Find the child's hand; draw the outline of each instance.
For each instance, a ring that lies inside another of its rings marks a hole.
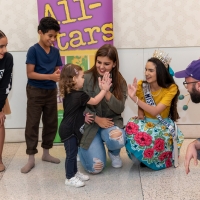
[[[128,88],[128,95],[131,96],[129,97],[133,99],[136,95],[137,87],[137,80],[135,77],[131,86],[129,83]]]
[[[110,78],[110,74],[107,72],[106,72],[103,77],[102,81],[101,82],[101,89],[107,91],[109,91],[112,84],[112,79]]]
[[[89,113],[86,113],[85,116],[85,122],[88,124],[92,123],[94,120],[93,115]]]
[[[102,84],[109,79],[110,75],[110,73],[109,72],[105,72],[103,78],[102,76],[102,81],[100,77],[98,79],[99,83],[99,87],[102,91]]]
[[[60,79],[60,70],[58,69],[52,74],[51,75],[51,80],[56,81],[54,82],[58,82]]]

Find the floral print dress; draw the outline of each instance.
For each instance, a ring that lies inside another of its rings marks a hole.
[[[126,135],[127,137],[126,148],[129,158],[132,159],[135,157],[141,162],[151,169],[156,170],[164,169],[173,165],[172,153],[173,149],[173,139],[169,130],[164,126],[156,119],[151,119],[147,118],[143,120],[139,120],[131,118],[128,123],[126,127]],[[178,148],[180,148],[183,142],[184,138],[183,134],[178,129]],[[168,123],[173,124],[173,121],[170,119],[165,119]]]
[[[167,168],[173,165],[173,157],[172,153],[173,149],[173,139],[170,132],[168,128],[162,124],[159,120],[155,118],[151,118],[149,114],[145,112],[145,116],[144,120],[140,120],[132,118],[130,118],[125,128],[127,140],[126,143],[126,148],[129,158],[133,160],[136,158],[148,167],[154,170],[158,170]],[[173,126],[174,126],[174,122],[169,118],[165,117],[169,115],[170,103],[173,96],[176,92],[176,88],[173,84],[169,89],[165,89],[158,97],[154,99],[156,103],[163,102],[163,104],[168,105],[165,112],[161,113],[163,119]],[[184,140],[184,137],[181,131],[178,128],[177,139],[177,143],[179,151]],[[141,86],[141,80],[138,86],[139,91],[137,91],[137,97],[144,101],[143,92]]]

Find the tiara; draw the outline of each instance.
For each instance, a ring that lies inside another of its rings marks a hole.
[[[160,50],[155,50],[153,54],[153,57],[159,59],[165,66],[167,68],[169,64],[170,63],[172,58],[169,57],[168,54],[167,54],[164,52]]]

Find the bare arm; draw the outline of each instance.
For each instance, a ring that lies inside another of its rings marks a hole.
[[[128,92],[129,96],[136,104],[136,101],[139,107],[147,112],[153,116],[156,116],[166,109],[167,106],[161,103],[159,103],[155,106],[152,106],[147,104],[139,99],[138,98],[136,95],[137,87],[137,79],[135,78],[132,85],[128,85]]]
[[[31,64],[27,64],[27,77],[31,79],[42,80],[51,80],[56,82],[59,81],[60,77],[60,71],[58,67],[55,67],[58,69],[52,74],[42,74],[35,72],[34,73],[35,65]]]
[[[153,116],[156,116],[166,109],[167,106],[161,103],[160,103],[155,106],[151,106],[142,101],[138,99],[138,106]],[[135,98],[130,98],[135,102],[137,101],[137,97],[133,97]]]
[[[101,92],[93,98],[89,98],[91,99],[86,103],[92,105],[97,105],[104,97],[107,91],[103,90],[101,90]]]
[[[145,113],[144,115],[144,110],[142,109],[138,106],[138,119],[144,119]]]

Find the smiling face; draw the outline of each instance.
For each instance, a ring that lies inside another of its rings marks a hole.
[[[78,70],[78,75],[74,77],[74,80],[76,84],[75,83],[75,88],[79,90],[79,89],[83,88],[84,80],[84,74],[83,70],[79,71]]]
[[[154,64],[151,62],[147,62],[145,69],[145,74],[146,80],[149,84],[152,83],[157,82],[156,72],[156,68]]]
[[[0,59],[3,59],[4,56],[7,51],[7,43],[8,45],[7,37],[3,37],[1,38],[0,39]]]
[[[58,32],[57,32],[54,30],[49,30],[48,32],[44,33],[40,30],[38,31],[40,32],[38,32],[40,36],[40,41],[42,44],[42,46],[47,47],[49,47],[53,45],[56,40]]]
[[[104,72],[111,72],[111,70],[115,67],[115,63],[106,56],[104,57],[98,56],[96,62],[96,66],[97,72],[100,73],[98,74],[102,76],[106,73]]]

